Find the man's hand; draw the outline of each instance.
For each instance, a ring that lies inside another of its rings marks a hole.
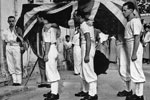
[[[87,63],[90,61],[89,58],[89,56],[85,56],[84,58],[84,62]]]
[[[48,60],[48,55],[44,55],[44,61],[47,62]]]
[[[133,61],[137,60],[137,55],[135,54],[133,54],[131,58],[132,62]]]

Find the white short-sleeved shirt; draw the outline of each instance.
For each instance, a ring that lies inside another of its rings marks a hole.
[[[127,24],[125,28],[125,39],[128,39],[133,38],[134,35],[140,35],[143,28],[140,18],[135,18],[133,19],[127,23]]]
[[[79,40],[80,36],[80,33],[77,31],[75,31],[75,33],[73,37],[72,44],[79,46],[80,44],[80,38]]]
[[[43,41],[45,42],[56,43],[56,35],[57,29],[53,27],[50,27],[47,32],[44,32],[44,30],[42,30]]]
[[[107,40],[109,35],[105,34],[101,32],[100,34],[99,32],[100,42],[102,43]]]
[[[95,42],[94,29],[94,27],[89,25],[84,21],[80,26],[81,31],[82,30],[81,34],[82,42],[83,43],[87,42],[85,40],[84,34],[88,32],[90,33],[90,35],[91,41]]]
[[[7,29],[3,32],[2,33],[2,40],[4,40],[6,42],[12,41],[16,41],[17,37],[14,32],[14,31],[11,32],[9,28]]]
[[[64,43],[65,49],[70,49],[72,46],[72,42],[68,41],[70,42],[65,41]]]

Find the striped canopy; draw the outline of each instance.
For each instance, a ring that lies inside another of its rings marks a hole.
[[[37,54],[39,57],[39,51],[42,51],[36,48],[40,48],[39,41],[41,41],[42,37],[41,34],[36,34],[39,33],[40,33],[41,28],[39,24],[38,22],[37,24],[36,14],[40,11],[47,11],[47,16],[51,17],[50,18],[49,20],[52,22],[54,22],[61,26],[68,28],[68,22],[72,17],[74,10],[79,9],[85,12],[85,17],[90,20],[94,21],[94,27],[101,30],[102,32],[106,34],[111,35],[123,34],[124,30],[124,26],[126,25],[126,20],[123,15],[121,9],[122,6],[124,2],[124,0],[79,0],[79,2],[75,1],[67,3],[66,2],[60,3],[53,3],[38,5],[40,4],[24,4],[23,7],[21,15],[16,25],[22,29],[24,33],[24,38],[28,40],[35,54]]]

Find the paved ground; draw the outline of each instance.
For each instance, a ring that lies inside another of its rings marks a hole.
[[[39,80],[39,76],[37,73],[36,77],[32,77],[27,86],[27,87],[22,86],[18,87],[11,86],[1,87],[0,92],[0,100],[44,100],[43,94],[48,92],[49,90],[49,88],[37,88],[37,83]],[[125,100],[125,98],[116,97],[116,93],[120,90],[124,90],[123,89],[124,86],[122,81],[120,78],[119,74],[118,74],[116,65],[113,65],[111,64],[108,71],[107,70],[107,74],[100,75],[98,78],[98,93],[99,99],[97,100]],[[74,76],[72,71],[60,71],[61,77],[62,78],[60,84],[60,100],[80,100],[80,98],[74,96],[74,93],[78,92],[80,89],[80,79],[78,76]],[[145,100],[150,100],[150,65],[144,64],[143,68],[147,79],[147,81],[144,88]]]

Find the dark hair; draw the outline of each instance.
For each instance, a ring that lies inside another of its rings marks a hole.
[[[13,18],[15,19],[15,16],[9,16],[8,19]]]
[[[55,23],[55,17],[52,15],[47,13],[47,11],[41,11],[37,13],[38,16],[43,18],[47,20],[47,21],[51,23]]]
[[[85,13],[83,11],[79,10],[77,10],[77,16],[81,16],[83,19],[85,17]]]
[[[146,24],[144,24],[144,29],[149,28],[150,28],[150,25]]]
[[[134,3],[130,2],[127,2],[123,4],[123,6],[127,6],[129,8],[127,9],[131,9],[134,10],[135,8]]]
[[[144,23],[144,19],[141,19],[141,23],[143,24]]]
[[[68,35],[65,36],[66,39],[71,37]]]
[[[43,17],[44,19],[48,19],[47,14],[47,12],[45,11],[41,11],[36,14],[40,17]]]

